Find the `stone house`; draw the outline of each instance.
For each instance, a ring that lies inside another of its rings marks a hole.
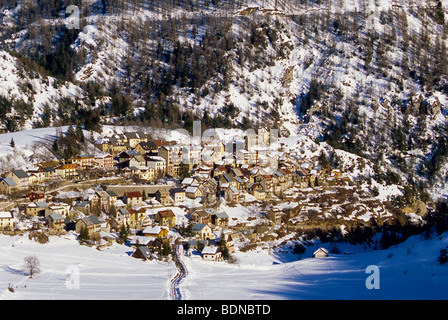
[[[205,246],[202,251],[201,253],[203,258],[203,260],[214,261],[222,261],[222,254],[219,248],[220,247],[210,246]]]
[[[0,231],[13,231],[15,226],[13,214],[10,212],[9,212],[3,211],[5,212],[0,212]]]
[[[154,218],[156,222],[157,222],[162,226],[166,226],[171,229],[175,224],[175,215],[171,209],[167,209],[165,210],[161,210],[157,212]]]
[[[212,235],[212,231],[211,227],[207,224],[202,224],[198,223],[198,224],[193,225],[192,230],[193,234],[194,234],[200,238],[200,239],[205,240],[210,239],[211,235]]]
[[[123,202],[125,202],[128,207],[141,206],[143,202],[143,197],[141,192],[139,191],[131,191],[129,192],[125,192],[123,198]]]
[[[29,186],[29,175],[23,170],[21,169],[17,169],[19,170],[14,170],[7,174],[6,178],[10,178],[11,179],[15,182],[18,187],[19,190],[23,190],[28,188]]]
[[[9,178],[4,178],[0,180],[0,194],[7,195],[14,193],[18,191],[18,186],[16,182],[13,179]]]
[[[91,239],[95,237],[99,237],[101,230],[101,223],[98,218],[98,217],[92,215],[87,217],[86,217],[77,221],[75,226],[75,230],[77,233],[81,233],[81,232],[84,227],[87,231],[89,238]]]
[[[47,216],[46,219],[47,224],[50,229],[56,232],[60,232],[64,231],[65,224],[64,222],[64,218],[61,214],[57,213],[55,213]]]

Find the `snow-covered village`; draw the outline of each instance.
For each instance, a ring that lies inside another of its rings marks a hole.
[[[385,234],[392,231],[397,218],[410,228],[421,226],[427,211],[425,204],[393,209],[391,198],[402,193],[397,185],[360,183],[358,178],[372,170],[369,164],[343,150],[330,157],[339,157],[340,167],[331,167],[325,144],[315,143],[302,135],[279,138],[264,127],[256,131],[216,130],[213,138],[202,136],[197,145],[185,142],[195,139],[178,130],[132,131],[128,128],[107,126],[101,135],[84,131],[86,146],[98,152],[77,155],[67,160],[30,164],[22,168],[40,149],[53,146],[52,142],[59,134],[70,135],[71,127],[39,129],[0,135],[2,151],[9,154],[7,166],[15,168],[4,172],[1,181],[1,244],[3,299],[82,299],[86,298],[213,299],[333,299],[343,268],[349,268],[350,286],[343,298],[363,299],[396,297],[396,284],[418,271],[407,265],[399,277],[382,273],[382,290],[366,289],[366,266],[382,264],[392,272],[391,265],[405,249],[410,259],[422,259],[430,244],[434,257],[445,239],[418,245],[415,239],[405,246],[406,241]],[[400,291],[397,296],[407,298],[441,296],[445,282],[432,280],[427,292]],[[28,255],[39,260],[40,270],[31,277],[27,268],[23,268],[23,260]],[[303,281],[319,281],[323,281],[308,292],[301,289]],[[436,271],[438,261],[429,262],[436,278],[445,277],[446,273]],[[281,288],[287,283],[293,286],[285,292]],[[183,157],[186,153],[193,156],[188,161]],[[142,286],[142,282],[152,282],[151,286]]]
[[[423,300],[448,298],[448,125],[447,0],[209,0],[50,0],[0,1],[0,300],[241,300],[263,300],[267,302],[223,309],[227,313],[273,315],[275,307],[267,300]],[[206,305],[194,310],[187,302],[177,309],[177,315],[217,316]]]

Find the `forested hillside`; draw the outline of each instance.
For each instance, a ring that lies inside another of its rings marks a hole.
[[[6,131],[66,124],[83,124],[87,130],[100,130],[104,123],[149,125],[191,129],[193,119],[201,119],[205,127],[257,127],[261,124],[281,129],[283,135],[306,130],[312,139],[360,156],[371,162],[375,173],[364,179],[405,185],[403,202],[419,198],[428,199],[428,189],[436,195],[444,189],[447,175],[446,158],[448,152],[446,106],[448,89],[447,74],[447,1],[323,0],[170,0],[101,0],[67,1],[60,0],[22,1],[1,0],[0,66],[4,71],[0,80],[0,117]],[[80,29],[68,29],[66,7],[71,4],[78,6],[80,13]]]

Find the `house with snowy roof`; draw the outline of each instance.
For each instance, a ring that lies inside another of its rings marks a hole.
[[[63,231],[65,226],[64,220],[65,220],[63,216],[61,214],[57,213],[52,213],[54,214],[51,214],[46,217],[46,221],[48,226],[52,231],[59,232]]]
[[[222,254],[219,248],[220,247],[212,246],[205,246],[202,251],[201,253],[203,258],[203,260],[214,261],[222,261]]]
[[[7,174],[6,178],[9,178],[13,180],[17,185],[19,190],[27,189],[29,185],[29,176],[25,171],[21,169],[17,169],[12,171]]]
[[[199,238],[204,240],[209,239],[212,235],[212,231],[211,227],[207,224],[198,223],[192,226],[192,233],[199,237]]]
[[[329,255],[328,252],[325,248],[319,247],[321,248],[319,248],[315,251],[314,251],[313,255],[315,258],[319,258],[326,257]]]
[[[88,235],[91,239],[95,236],[100,235],[101,229],[101,222],[98,218],[98,217],[92,215],[81,219],[77,221],[75,227],[75,231],[80,234],[83,228],[87,230]]]
[[[11,212],[3,211],[4,212],[0,212],[0,231],[10,231],[14,230],[14,218],[12,213]]]
[[[157,237],[162,239],[168,237],[169,231],[167,227],[163,226],[147,226],[142,232],[142,234],[148,237]]]
[[[18,186],[16,182],[12,179],[10,178],[4,178],[0,180],[0,194],[4,195],[8,195],[10,194],[18,191]]]

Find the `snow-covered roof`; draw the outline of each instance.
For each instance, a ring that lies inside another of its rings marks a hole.
[[[13,214],[11,212],[3,211],[4,212],[0,212],[0,219],[8,219],[13,218]]]
[[[219,249],[219,247],[205,246],[202,251],[202,254],[217,254]]]

